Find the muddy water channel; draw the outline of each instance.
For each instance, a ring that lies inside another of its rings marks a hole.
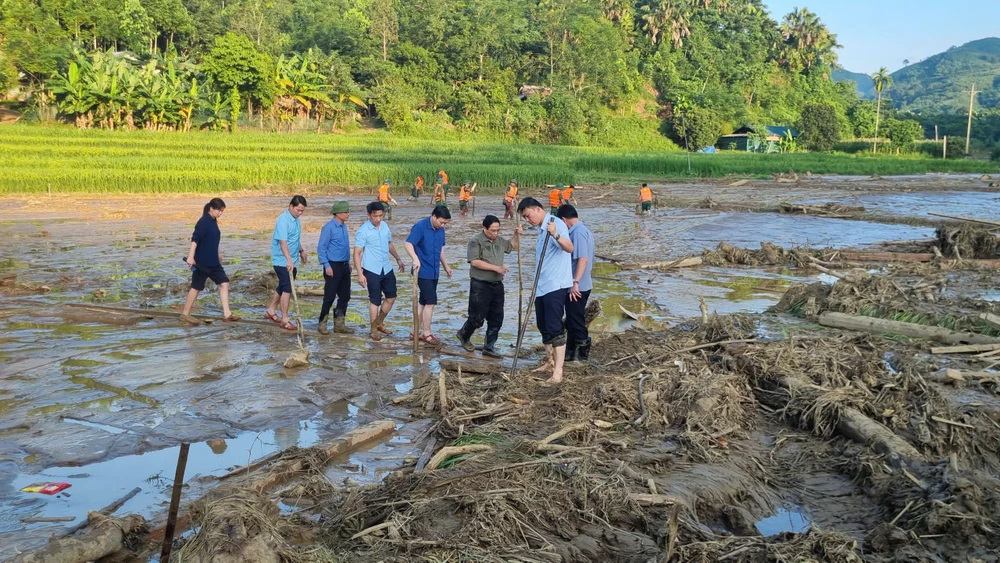
[[[163,514],[179,443],[193,443],[187,473],[192,492],[232,469],[279,450],[322,442],[369,421],[394,416],[403,436],[345,462],[330,479],[375,480],[381,460],[419,454],[406,438],[422,426],[389,401],[439,369],[438,361],[460,350],[454,336],[466,317],[468,277],[465,248],[487,211],[503,216],[499,197],[480,197],[475,218],[455,216],[448,228],[446,253],[456,275],[441,280],[434,330],[446,344],[440,353],[426,348],[412,355],[406,337],[411,324],[410,275],[399,274],[400,298],[386,325],[395,333],[378,344],[364,338],[367,317],[365,292],[355,284],[347,320],[358,336],[318,336],[315,324],[322,298],[301,297],[307,346],[314,357],[309,367],[291,370],[281,365],[296,348],[295,336],[261,320],[268,295],[258,281],[269,269],[269,242],[274,220],[286,207],[288,196],[225,197],[228,207],[220,223],[224,261],[233,286],[233,310],[249,322],[189,327],[172,318],[148,317],[143,311],[177,313],[188,288],[188,273],[180,261],[206,198],[175,197],[10,199],[0,206],[0,278],[16,276],[15,285],[0,290],[0,559],[39,544],[138,486],[142,491],[120,509],[152,517]],[[692,209],[658,209],[653,217],[636,217],[631,203],[592,199],[604,190],[578,192],[581,218],[595,234],[598,250],[594,295],[602,301],[603,311],[591,330],[622,331],[637,323],[659,325],[699,314],[699,297],[716,313],[761,311],[778,300],[790,282],[815,280],[815,276],[785,269],[705,267],[675,271],[622,270],[615,262],[666,260],[699,254],[723,241],[751,249],[766,241],[783,246],[863,247],[883,240],[929,238],[933,229],[824,218]],[[909,208],[968,214],[983,210],[996,194],[975,192],[843,194],[839,184],[824,188],[823,201],[855,198],[900,214]],[[300,271],[299,288],[319,288],[322,281],[314,250],[334,196],[310,196],[302,238],[311,260]],[[517,260],[508,256],[507,305],[501,345],[511,353],[518,319]],[[399,252],[411,225],[431,212],[427,199],[396,206],[390,226]],[[804,519],[790,507],[759,526],[783,530],[801,529]],[[535,233],[528,229],[523,253],[525,300],[531,287]],[[55,496],[21,491],[37,482],[65,482],[73,485]],[[217,291],[202,293],[197,313],[220,317]],[[365,220],[363,208],[368,198],[352,197],[351,234]],[[538,333],[528,329],[529,365],[537,358]],[[75,517],[68,523],[27,523],[22,520],[41,517]],[[678,196],[694,195],[694,186],[680,186]],[[506,222],[502,231],[508,237],[514,225]],[[106,307],[132,310],[117,314]]]

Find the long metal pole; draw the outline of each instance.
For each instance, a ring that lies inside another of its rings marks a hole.
[[[525,313],[523,321],[519,327],[518,336],[510,376],[511,381],[516,373],[518,359],[524,336],[527,327],[527,323],[530,318],[530,313],[536,294],[538,281],[551,234],[547,231],[546,233],[541,252],[539,257],[535,275],[533,282],[531,294],[528,305],[528,309]],[[550,223],[554,221],[553,218]]]

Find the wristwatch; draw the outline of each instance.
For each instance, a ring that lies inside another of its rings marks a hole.
[[[557,242],[561,239],[561,235],[557,234],[554,237]]]

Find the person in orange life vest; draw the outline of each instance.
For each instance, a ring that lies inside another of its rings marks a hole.
[[[460,188],[459,195],[459,199],[460,215],[463,216],[467,215],[469,208],[469,202],[472,195],[472,191],[470,186],[470,182],[467,180],[463,182]]]
[[[650,189],[646,183],[643,183],[640,190],[639,200],[641,207],[641,213],[645,215],[650,215],[652,207],[654,192]]]
[[[515,180],[511,180],[504,197],[504,202],[505,210],[504,219],[513,218],[515,217],[515,211],[518,200],[518,182]]]
[[[550,191],[549,196],[550,209],[551,215],[555,216],[559,207],[562,203],[562,190],[564,189],[564,185],[560,183],[555,185],[555,187]]]
[[[571,185],[562,190],[561,196],[562,204],[565,205],[569,205],[571,204],[576,205],[576,201],[573,194],[576,189],[574,185]]]
[[[392,214],[390,203],[394,205],[398,205],[397,201],[390,195],[389,190],[392,184],[391,179],[386,179],[384,183],[379,186],[377,198],[379,202],[383,204],[385,215],[385,220],[391,220]]]
[[[417,200],[422,193],[425,184],[425,180],[422,175],[418,175],[411,191],[411,197],[407,199],[411,201]]]

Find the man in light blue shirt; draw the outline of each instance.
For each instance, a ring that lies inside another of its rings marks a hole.
[[[287,210],[277,218],[271,242],[271,250],[272,264],[278,279],[278,285],[265,314],[266,318],[280,325],[283,329],[294,331],[299,328],[289,319],[288,311],[291,292],[291,281],[297,274],[297,266],[300,259],[303,265],[307,260],[307,254],[301,246],[301,224],[299,219],[305,212],[307,205],[306,199],[299,194],[292,198]],[[278,306],[282,315],[276,315]]]
[[[561,205],[556,215],[565,222],[569,228],[569,236],[573,244],[572,259],[573,284],[567,295],[566,308],[567,349],[566,362],[578,361],[588,362],[591,343],[585,318],[588,300],[593,286],[591,272],[595,257],[595,248],[593,234],[579,219],[577,210],[571,205]]]
[[[319,317],[318,330],[321,334],[329,334],[328,325],[328,314],[336,299],[337,305],[334,309],[334,333],[353,334],[355,330],[346,326],[346,310],[350,299],[351,281],[350,254],[350,237],[346,224],[350,216],[350,210],[348,201],[338,201],[333,204],[331,211],[333,218],[322,228],[319,241],[317,259],[322,269],[325,282],[324,289],[324,298]]]
[[[538,228],[538,241],[536,247],[536,259],[540,263],[536,270],[536,297],[535,301],[536,319],[548,356],[546,360],[536,371],[553,371],[548,383],[557,384],[562,382],[563,365],[565,356],[567,339],[563,319],[568,292],[573,285],[572,264],[571,254],[574,248],[566,224],[545,211],[541,204],[535,198],[523,198],[518,207],[518,213],[532,225]]]
[[[383,335],[391,335],[392,331],[388,330],[384,325],[385,318],[391,310],[397,295],[396,277],[389,261],[390,254],[395,259],[401,271],[405,267],[391,240],[391,233],[387,224],[383,221],[384,206],[378,201],[367,204],[368,221],[359,228],[355,235],[354,266],[357,271],[358,281],[363,288],[367,288],[369,296],[370,336],[374,341],[380,341]]]

